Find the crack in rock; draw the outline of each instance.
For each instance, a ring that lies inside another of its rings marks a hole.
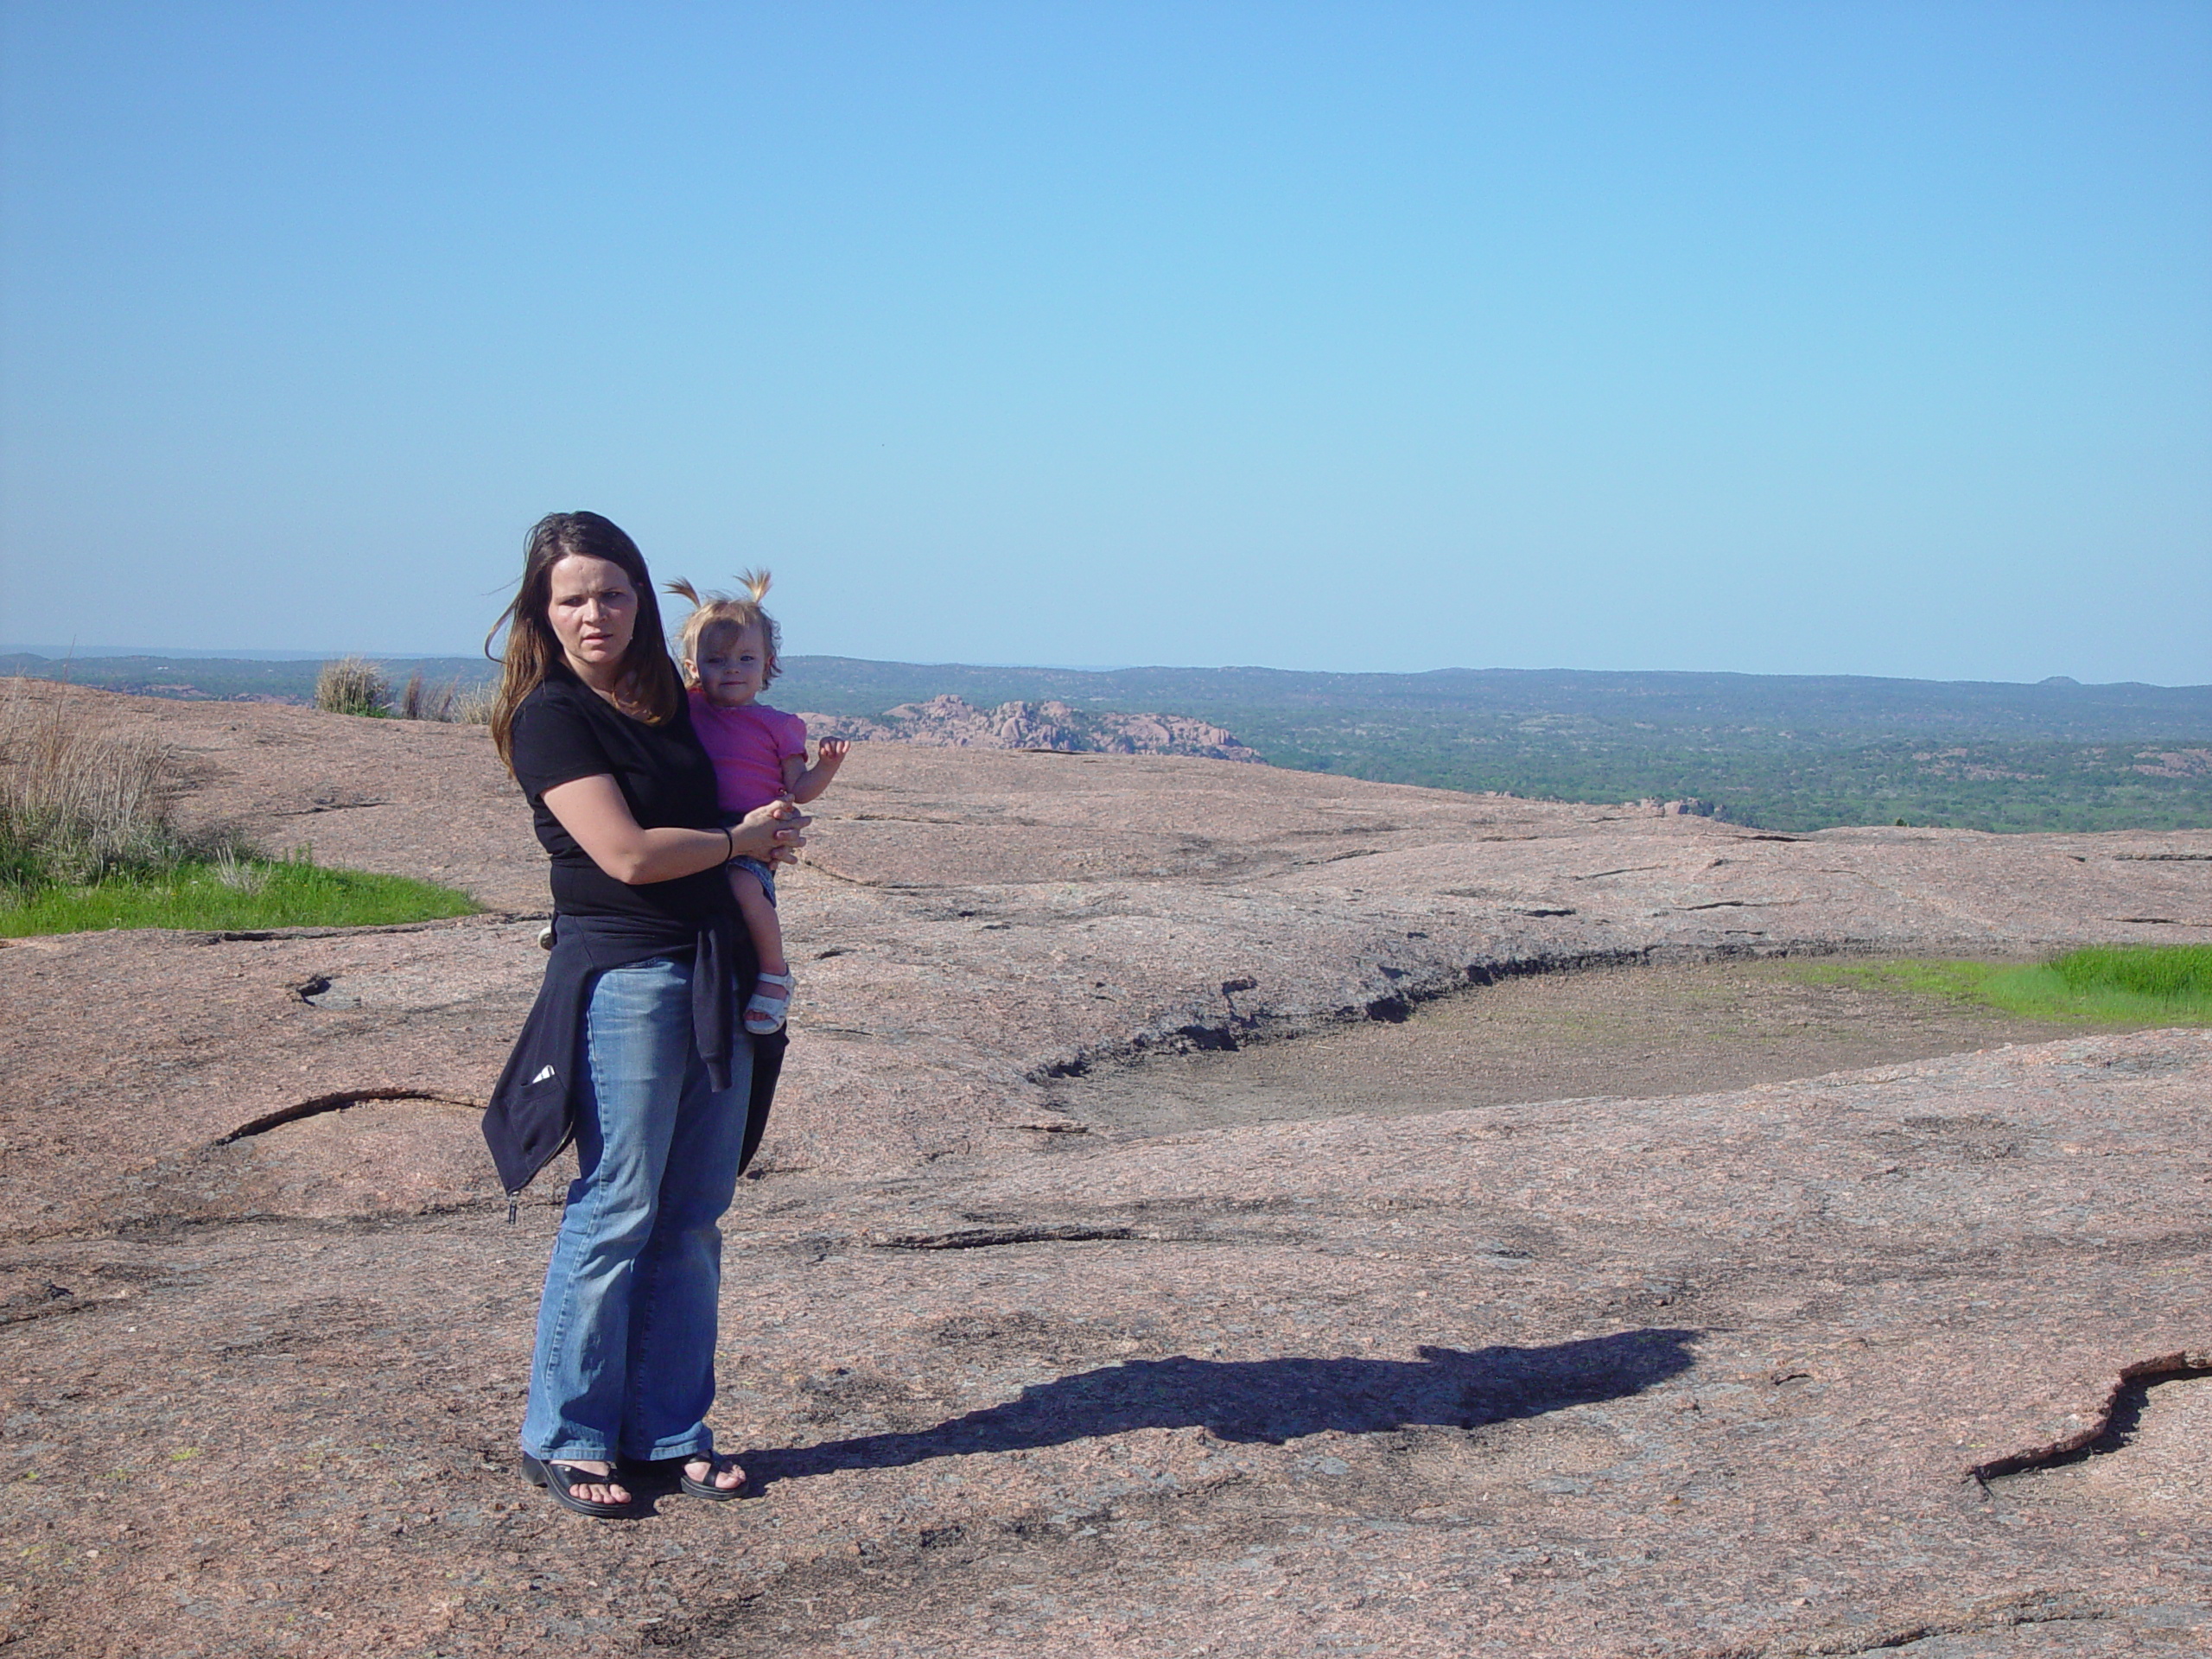
[[[1165,1230],[1141,1230],[1130,1225],[1106,1225],[1076,1224],[1050,1224],[1035,1225],[971,1228],[931,1233],[896,1234],[870,1232],[867,1242],[874,1248],[915,1250],[958,1250],[1044,1243],[1141,1241],[1145,1242],[1192,1242],[1203,1236]]]
[[[302,1119],[375,1102],[419,1101],[481,1112],[485,1101],[435,1091],[404,1088],[372,1088],[336,1091],[315,1097],[263,1115],[218,1138],[211,1146],[227,1145]]]
[[[2069,1597],[2062,1599],[2037,1596],[1977,1614],[1947,1619],[1931,1619],[1896,1627],[1872,1639],[1863,1633],[1794,1638],[1758,1648],[1726,1650],[1713,1659],[1857,1659],[1860,1656],[1899,1649],[1922,1642],[1952,1636],[1982,1634],[2040,1624],[2091,1624],[2112,1620],[2113,1611]]]
[[[1980,1483],[2080,1461],[2120,1449],[2132,1440],[2151,1386],[2165,1381],[2212,1376],[2212,1351],[2183,1351],[2123,1367],[2095,1418],[2075,1433],[2042,1446],[1973,1465],[1967,1472],[1969,1478]]]

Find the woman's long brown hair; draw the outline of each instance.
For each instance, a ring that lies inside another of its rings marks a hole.
[[[650,725],[665,724],[682,706],[683,693],[676,666],[669,655],[658,599],[642,554],[628,535],[601,514],[582,512],[549,514],[533,526],[527,539],[524,568],[516,595],[486,636],[486,655],[504,628],[503,676],[488,724],[499,753],[512,771],[512,731],[514,715],[524,699],[550,676],[570,673],[549,620],[551,569],[563,558],[579,556],[607,560],[622,569],[637,594],[639,607],[632,638],[623,658],[623,696]]]

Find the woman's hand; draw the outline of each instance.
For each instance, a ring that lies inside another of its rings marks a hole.
[[[768,863],[796,863],[798,849],[806,843],[804,830],[812,820],[788,798],[779,798],[754,810],[730,830],[735,855],[749,856]]]

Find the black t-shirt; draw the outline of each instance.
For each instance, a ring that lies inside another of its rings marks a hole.
[[[573,677],[556,672],[526,697],[517,710],[510,733],[512,770],[534,809],[537,836],[551,858],[551,892],[557,912],[667,932],[671,944],[688,943],[713,912],[731,906],[728,878],[720,866],[674,880],[632,886],[607,874],[543,804],[545,791],[588,776],[612,775],[640,828],[720,829],[715,772],[694,732],[686,702],[666,724],[657,728],[625,715]]]

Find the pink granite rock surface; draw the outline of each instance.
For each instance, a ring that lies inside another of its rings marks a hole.
[[[2008,837],[1888,829],[1773,837],[1697,817],[1408,790],[1199,760],[863,747],[830,797],[785,904],[803,978],[788,1080],[762,1160],[728,1223],[720,1431],[756,1475],[758,1498],[722,1507],[673,1498],[623,1526],[563,1516],[518,1478],[512,1435],[558,1180],[543,1179],[510,1229],[473,1120],[537,982],[537,853],[481,732],[259,708],[111,701],[192,753],[200,812],[335,861],[453,880],[495,909],[464,922],[321,936],[85,935],[0,948],[0,1162],[13,1200],[0,1249],[7,1501],[0,1637],[25,1654],[1656,1655],[2187,1653],[2212,1641],[2212,1506],[2202,1450],[2212,1328],[2206,1272],[2212,1039],[2196,1031],[2075,1038],[1667,1100],[1590,1099],[1112,1139],[1073,1133],[1050,1083],[1089,1064],[1373,1019],[1525,969],[1747,954],[1951,950],[2021,954],[2078,940],[2202,938],[2212,922],[2212,834]]]

